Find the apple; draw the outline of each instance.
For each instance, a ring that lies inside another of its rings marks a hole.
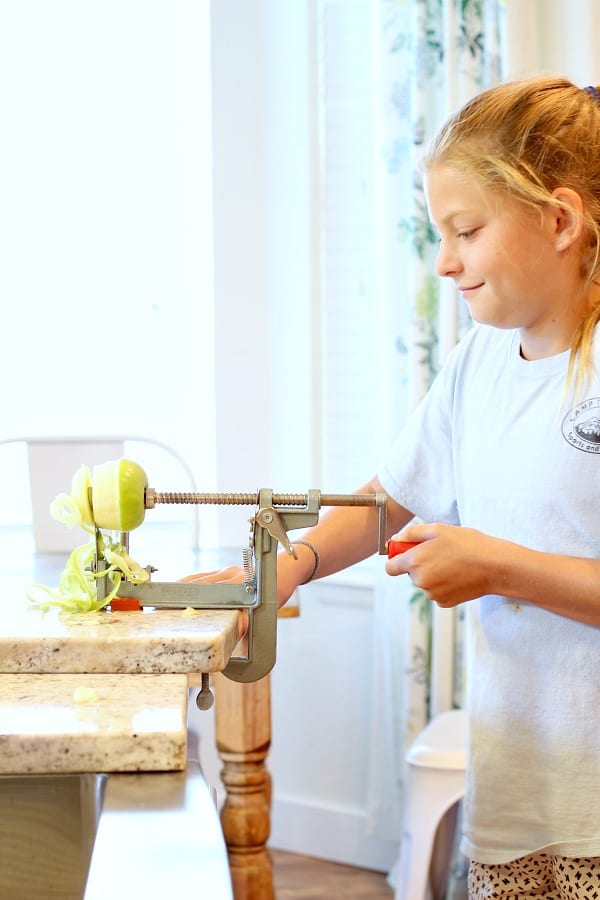
[[[107,462],[95,466],[92,475],[92,511],[93,519],[98,528],[112,531],[129,532],[141,525],[145,516],[145,492],[148,485],[147,477],[143,468],[131,460],[123,458]]]

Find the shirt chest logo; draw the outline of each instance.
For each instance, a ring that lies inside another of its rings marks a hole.
[[[575,407],[566,414],[562,422],[562,434],[566,441],[575,448],[584,452],[593,453],[600,453],[600,397],[587,399]]]

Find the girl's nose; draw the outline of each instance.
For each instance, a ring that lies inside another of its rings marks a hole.
[[[445,277],[453,277],[461,270],[461,264],[456,254],[451,252],[447,245],[440,243],[438,253],[435,264],[435,268],[438,275]]]

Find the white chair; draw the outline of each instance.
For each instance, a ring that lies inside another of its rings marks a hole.
[[[455,807],[465,794],[467,725],[465,710],[459,709],[441,713],[435,716],[410,746],[405,756],[406,770],[406,790],[402,837],[395,900],[443,900],[449,873],[449,863],[454,840]],[[444,825],[451,824],[444,835]]]
[[[148,445],[166,453],[176,461],[183,471],[187,483],[186,488],[191,492],[198,492],[191,467],[175,449],[155,439],[136,435],[108,436],[30,437],[18,437],[0,440],[0,444],[23,443],[27,446],[34,540],[36,552],[49,553],[69,552],[81,543],[83,533],[78,529],[72,531],[53,519],[50,514],[50,505],[58,493],[68,492],[74,472],[83,464],[91,466],[126,455],[126,442],[141,445],[130,453],[132,458],[138,461],[138,452],[142,445]],[[197,550],[199,544],[199,505],[192,505],[193,530],[192,547]]]

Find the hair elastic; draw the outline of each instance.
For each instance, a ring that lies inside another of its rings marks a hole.
[[[587,86],[583,89],[592,96],[596,102],[600,103],[600,93],[596,87],[592,85]]]

